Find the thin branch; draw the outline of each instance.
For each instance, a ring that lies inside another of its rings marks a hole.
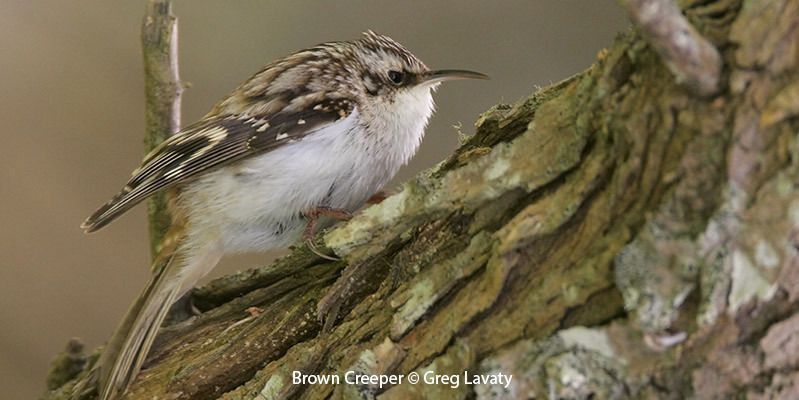
[[[721,63],[721,59],[717,49],[690,24],[682,14],[675,1],[671,0],[622,0],[635,24],[641,27],[642,32],[649,43],[653,46],[669,69],[675,75],[676,81],[702,96],[708,96],[717,92]]]
[[[148,0],[141,34],[144,64],[146,104],[145,112],[146,118],[145,148],[148,153],[180,128],[180,111],[182,87],[178,71],[178,35],[177,19],[172,13],[172,0]],[[151,255],[156,255],[162,238],[171,222],[167,207],[167,200],[164,192],[152,196],[148,203],[148,212]]]

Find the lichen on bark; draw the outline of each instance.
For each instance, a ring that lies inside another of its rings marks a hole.
[[[449,158],[403,185],[401,191],[323,235],[320,243],[343,258],[339,263],[319,259],[302,246],[275,264],[223,278],[193,292],[202,315],[164,328],[148,365],[126,397],[147,398],[154,395],[204,399],[343,398],[713,398],[796,398],[799,394],[799,347],[797,341],[799,298],[799,151],[797,147],[799,75],[799,0],[734,1],[683,1],[679,2],[682,14],[721,56],[718,86],[711,96],[680,83],[638,27],[624,33],[586,71],[510,105],[497,105],[478,118],[475,134]],[[443,373],[502,371],[515,376],[509,388],[489,385],[394,385],[390,387],[292,384],[292,371],[314,374],[339,373],[405,374],[432,370]],[[45,396],[54,400],[67,390],[63,388]]]

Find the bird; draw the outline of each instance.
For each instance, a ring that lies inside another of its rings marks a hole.
[[[434,109],[433,93],[443,81],[462,79],[487,79],[487,75],[467,70],[432,70],[396,40],[369,30],[356,40],[327,42],[291,54],[266,65],[211,108],[205,116],[177,132],[147,154],[121,191],[84,221],[81,226],[88,234],[105,226],[149,196],[160,191],[167,192],[172,223],[152,264],[153,275],[107,344],[94,368],[101,400],[112,400],[124,394],[139,372],[160,326],[172,304],[187,292],[227,254],[285,248],[302,238],[309,242],[318,229],[347,218],[392,179],[398,171],[417,152]]]

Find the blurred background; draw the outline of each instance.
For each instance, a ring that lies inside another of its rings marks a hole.
[[[77,225],[121,187],[142,158],[143,86],[139,31],[145,1],[84,0],[79,2],[4,0],[0,3],[0,234],[0,387],[5,399],[31,399],[41,393],[49,361],[73,336],[83,339],[88,351],[105,341],[147,279],[149,257],[144,207],[138,207],[99,233],[86,237]],[[175,12],[179,18],[180,74],[191,86],[183,96],[183,124],[199,119],[217,100],[265,64],[289,52],[325,41],[355,39],[367,28],[386,34],[402,43],[433,68],[464,68],[488,73],[493,80],[449,83],[436,94],[438,107],[420,151],[410,166],[404,168],[392,186],[445,158],[457,145],[457,123],[468,135],[478,114],[498,102],[511,102],[587,68],[602,48],[610,45],[615,34],[627,26],[626,17],[615,0],[417,1],[248,1],[194,0],[176,2]],[[226,259],[213,276],[267,262],[269,254]]]

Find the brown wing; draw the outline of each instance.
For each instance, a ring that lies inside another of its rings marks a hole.
[[[200,174],[241,159],[273,149],[300,139],[322,128],[347,117],[353,110],[350,102],[337,101],[334,108],[324,104],[296,112],[282,112],[267,118],[244,116],[231,116],[207,118],[185,128],[165,141],[144,158],[141,166],[134,171],[131,178],[120,192],[88,218],[81,226],[87,233],[98,230],[155,192],[195,178]]]

